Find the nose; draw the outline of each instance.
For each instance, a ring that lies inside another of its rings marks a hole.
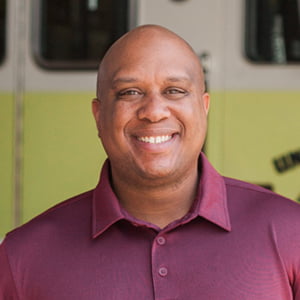
[[[138,119],[142,120],[146,120],[152,123],[158,122],[162,120],[166,119],[170,116],[170,112],[169,108],[167,104],[167,100],[162,98],[164,97],[160,95],[148,95],[150,96],[145,96],[143,100],[142,101],[141,107],[139,108],[137,113]]]

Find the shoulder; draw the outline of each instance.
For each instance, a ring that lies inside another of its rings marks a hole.
[[[291,283],[296,286],[300,284],[300,237],[299,233],[300,223],[300,204],[284,197],[264,188],[241,181],[229,178],[224,178],[227,194],[227,203],[233,230],[232,232],[243,232],[242,236],[238,235],[239,239],[243,241],[248,239],[251,243],[251,247],[257,247],[262,256],[270,249],[277,261],[282,262],[283,267],[288,276]]]
[[[223,177],[225,183],[228,188],[247,192],[254,192],[272,195],[277,195],[277,194],[267,189],[254,184],[249,183],[247,182],[232,178],[227,177]]]
[[[26,244],[27,242],[36,241],[43,241],[47,238],[53,238],[61,233],[66,234],[71,231],[72,232],[80,226],[90,224],[90,221],[92,209],[92,205],[93,189],[64,201],[52,207],[23,225],[13,230],[6,235],[5,242],[13,247]]]
[[[237,213],[250,215],[256,218],[263,218],[272,222],[276,221],[275,223],[281,222],[282,224],[293,224],[292,226],[300,225],[300,204],[281,195],[275,193],[269,190],[259,186],[235,179],[224,177],[224,181],[226,186],[227,195],[227,199],[230,210]]]
[[[263,187],[236,179],[225,177],[223,177],[227,190],[228,194],[232,196],[238,196],[243,195],[247,199],[249,198],[253,200],[256,199],[266,200],[270,199],[276,201],[276,200],[280,202],[287,203],[293,206],[298,207],[300,208],[300,205],[296,202]]]

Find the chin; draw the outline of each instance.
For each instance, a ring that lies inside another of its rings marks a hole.
[[[161,167],[157,166],[155,167],[147,168],[143,168],[141,172],[142,172],[143,175],[141,176],[145,179],[149,179],[153,180],[158,179],[165,179],[175,174],[176,173],[175,169],[171,168]]]

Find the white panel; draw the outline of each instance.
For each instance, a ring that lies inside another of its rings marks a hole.
[[[226,22],[225,29],[226,42],[224,45],[224,50],[226,54],[225,60],[226,64],[226,74],[225,78],[226,82],[226,89],[232,90],[241,89],[256,89],[273,90],[300,90],[300,64],[288,65],[255,64],[248,61],[247,60],[244,55],[244,35],[245,29],[244,24],[245,20],[244,13],[244,1],[238,0],[227,0],[224,12],[226,15]]]
[[[299,90],[300,82],[300,65],[259,65],[248,62],[244,56],[244,0],[189,0],[183,1],[161,0],[136,0],[137,7],[131,19],[130,26],[134,28],[134,24],[159,24],[167,27],[179,34],[189,42],[198,54],[205,52],[211,56],[207,63],[209,71],[208,77],[211,90],[227,90],[288,89],[294,89]],[[37,18],[30,6],[36,7],[37,0],[27,0],[27,21],[26,36],[27,40],[26,57],[26,90],[62,90],[95,91],[96,71],[65,72],[59,71],[48,71],[38,67],[32,57],[32,50],[30,41],[33,37],[29,21]],[[0,70],[0,88],[3,81],[7,85],[7,75],[1,77],[5,64]]]
[[[167,27],[176,32],[187,40],[194,48],[197,53],[208,52],[211,56],[209,63],[209,80],[211,89],[218,90],[226,89],[230,90],[289,89],[299,90],[300,86],[300,65],[284,65],[254,64],[248,61],[244,55],[244,45],[245,21],[244,0],[189,0],[178,2],[167,0],[140,0],[139,20],[140,24],[150,23],[159,24]]]
[[[224,41],[222,31],[224,27],[225,18],[224,11],[227,1],[221,0],[189,0],[178,2],[167,0],[140,0],[139,16],[138,20],[139,24],[158,24],[166,27],[172,30],[181,36],[191,44],[197,54],[208,53],[210,56],[208,63],[209,72],[208,77],[211,89],[221,89],[223,86],[223,52],[223,45]]]

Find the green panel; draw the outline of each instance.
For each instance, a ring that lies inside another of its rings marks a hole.
[[[210,94],[210,105],[208,119],[208,129],[206,141],[205,146],[205,153],[208,157],[211,162],[218,171],[223,171],[223,164],[224,160],[223,155],[223,150],[224,144],[223,142],[224,134],[223,130],[224,126],[224,92],[220,91],[219,92],[213,91]]]
[[[5,233],[12,229],[13,223],[13,114],[13,96],[9,94],[0,93],[0,160],[1,158],[0,165],[0,240],[3,238]]]
[[[96,128],[91,111],[91,101],[94,96],[88,93],[27,93],[25,97],[24,110],[24,167],[23,174],[24,178],[23,185],[23,220],[26,221],[53,205],[77,194],[93,188],[98,180],[100,167],[106,157],[97,136]]]
[[[277,172],[272,161],[278,157],[293,152],[300,151],[300,123],[299,119],[300,103],[300,92],[290,92],[284,91],[266,92],[225,92],[225,104],[223,107],[224,121],[223,128],[223,141],[224,147],[222,147],[224,162],[223,161],[222,173],[228,176],[235,177],[258,184],[270,184],[274,187],[274,191],[296,200],[300,199],[300,186],[299,182],[300,174],[300,164],[295,164],[294,168],[292,168],[282,173]]]

